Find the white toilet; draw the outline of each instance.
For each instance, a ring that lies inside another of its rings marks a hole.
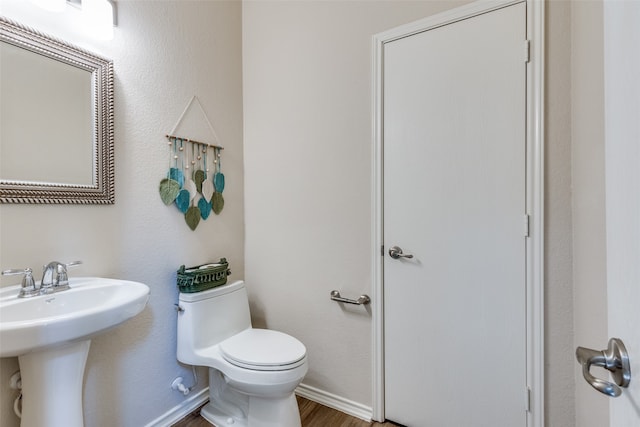
[[[286,334],[270,330],[252,328],[247,295],[243,280],[198,293],[180,293],[177,332],[177,358],[181,363],[209,367],[209,387],[210,401],[201,411],[202,416],[217,427],[301,427],[300,417],[294,390],[303,379],[308,369],[305,346],[298,340]]]

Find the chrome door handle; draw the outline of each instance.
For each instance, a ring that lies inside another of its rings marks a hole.
[[[412,254],[404,254],[402,249],[398,246],[394,246],[390,248],[388,252],[391,258],[395,259],[404,258],[410,259],[414,257],[413,256]]]
[[[608,348],[602,351],[598,351],[582,347],[576,348],[576,355],[578,362],[582,364],[584,378],[591,386],[602,393],[612,397],[617,397],[621,395],[622,391],[620,387],[628,387],[631,378],[630,365],[628,354],[623,342],[617,338],[611,338],[608,343]],[[616,384],[597,378],[590,373],[590,367],[593,365],[602,367],[610,371],[613,378]]]

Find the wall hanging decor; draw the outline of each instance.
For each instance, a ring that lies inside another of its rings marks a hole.
[[[217,135],[195,94],[191,99],[170,133],[166,135],[168,142],[169,163],[166,177],[160,181],[159,189],[160,197],[164,204],[168,206],[174,204],[185,217],[185,221],[191,230],[195,230],[201,219],[206,220],[212,211],[218,216],[224,207],[224,199],[222,195],[225,184],[225,178],[221,168],[221,153],[224,148],[220,145]],[[213,136],[215,143],[211,144],[175,135],[176,130],[195,100]]]

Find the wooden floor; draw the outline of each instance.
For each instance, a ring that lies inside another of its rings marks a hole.
[[[302,427],[361,427],[378,426],[393,427],[397,425],[390,422],[381,423],[364,421],[327,407],[300,397],[297,397],[299,407],[301,415]],[[199,410],[191,414],[172,426],[173,427],[212,427],[204,418],[199,416]]]

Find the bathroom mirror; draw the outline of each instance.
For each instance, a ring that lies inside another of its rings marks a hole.
[[[114,204],[113,99],[113,63],[109,60],[0,16],[0,203],[103,204]]]

